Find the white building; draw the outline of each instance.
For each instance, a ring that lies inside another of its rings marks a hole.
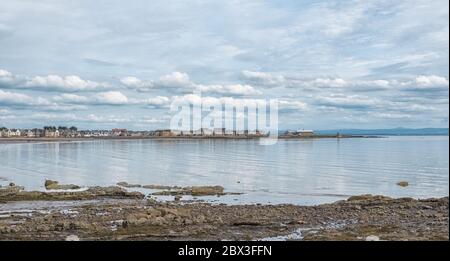
[[[236,135],[236,132],[234,130],[230,129],[226,129],[225,131],[225,135],[232,136],[232,135]]]
[[[221,136],[225,135],[225,128],[214,128],[213,133],[214,136]]]
[[[212,136],[213,134],[213,130],[211,129],[206,128],[202,128],[201,131],[201,135],[206,136]]]
[[[21,133],[20,130],[16,129],[8,129],[7,133],[7,137],[20,137]]]
[[[312,130],[298,130],[297,132],[299,136],[312,136],[314,135],[314,131]]]

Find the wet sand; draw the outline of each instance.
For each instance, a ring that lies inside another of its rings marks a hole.
[[[343,201],[315,206],[277,205],[233,205],[213,204],[194,201],[184,201],[158,202],[137,192],[126,192],[118,187],[102,188],[98,187],[82,192],[43,192],[31,194],[17,189],[3,187],[0,191],[0,240],[448,240],[449,226],[448,218],[449,204],[448,198],[418,200],[409,198],[392,199],[388,197],[367,195],[355,196]]]

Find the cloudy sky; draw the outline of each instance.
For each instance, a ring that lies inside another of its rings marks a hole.
[[[28,128],[46,125],[75,125],[81,128],[105,128],[122,127],[136,129],[151,129],[168,127],[170,117],[168,106],[175,97],[189,99],[194,91],[201,91],[204,97],[239,99],[279,99],[281,128],[333,129],[338,128],[441,127],[448,127],[449,69],[449,4],[447,0],[350,1],[275,0],[190,0],[128,0],[71,1],[53,0],[2,0],[0,7],[0,126]]]

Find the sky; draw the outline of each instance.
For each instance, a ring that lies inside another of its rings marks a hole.
[[[279,129],[332,129],[341,128],[448,127],[449,109],[449,2],[445,0],[352,1],[272,0],[190,0],[127,0],[72,1],[66,0],[2,0],[0,7],[0,125],[12,128],[31,128],[46,125],[77,126],[81,128],[99,129],[122,128],[141,130],[167,128],[171,117],[169,106],[174,99],[189,99],[201,90],[202,97],[224,99],[245,103],[246,99],[277,99],[279,103]]]

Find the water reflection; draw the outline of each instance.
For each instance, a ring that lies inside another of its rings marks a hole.
[[[448,195],[449,166],[448,159],[448,136],[439,137],[392,137],[377,139],[364,139],[282,140],[273,146],[260,146],[257,141],[245,140],[147,140],[113,141],[109,140],[85,142],[24,144],[1,144],[0,157],[0,176],[31,189],[42,189],[45,178],[82,185],[112,185],[119,181],[144,184],[193,185],[223,185],[227,190],[247,193],[237,199],[242,202],[289,203],[310,204],[333,201],[351,195],[368,193],[395,196],[431,197]],[[396,183],[403,180],[408,181],[411,186],[404,188],[397,187]]]

